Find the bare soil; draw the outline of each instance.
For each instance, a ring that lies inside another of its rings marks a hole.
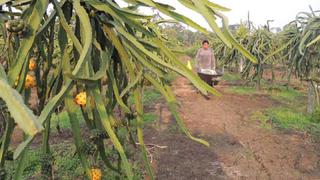
[[[219,97],[211,96],[210,99],[206,99],[195,90],[185,78],[179,78],[173,83],[174,90],[181,104],[180,110],[186,124],[193,134],[207,140],[210,144],[209,148],[192,141],[175,129],[176,126],[172,117],[166,108],[162,103],[155,106],[156,111],[160,117],[160,122],[154,126],[154,129],[147,129],[145,135],[147,143],[156,144],[168,147],[163,149],[157,149],[153,153],[155,160],[153,163],[157,175],[157,179],[173,180],[198,179],[200,180],[223,179],[320,179],[320,168],[319,163],[320,157],[319,144],[315,142],[307,135],[303,133],[293,132],[284,132],[274,128],[270,130],[262,128],[258,122],[250,120],[250,115],[255,112],[278,104],[262,94],[248,95],[231,94],[225,92],[225,88],[230,85],[226,82],[222,82],[216,87],[223,95]]]

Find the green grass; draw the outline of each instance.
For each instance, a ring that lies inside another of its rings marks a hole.
[[[264,129],[268,129],[268,130],[272,129],[272,125],[270,123],[270,118],[264,113],[260,111],[257,111],[253,113],[250,118],[252,120],[257,121],[259,122],[261,127]]]
[[[293,102],[293,103],[298,101],[299,99],[297,98],[304,96],[304,94],[294,89],[289,87],[289,88],[282,86],[277,86],[277,87],[270,90],[269,90],[271,98],[275,100],[277,100],[283,102]]]
[[[56,128],[59,123],[60,128],[63,129],[70,129],[71,127],[70,121],[69,120],[68,113],[65,111],[62,112],[58,114],[60,115],[53,114],[51,118],[51,127],[54,132],[58,131],[56,129]],[[80,108],[77,111],[77,119],[78,119],[80,124],[83,124],[85,121],[82,115]]]
[[[39,152],[37,151],[29,150],[27,153],[27,159],[26,157],[27,162],[28,162],[23,175],[23,178],[26,179],[36,172],[40,172],[40,166],[38,166],[40,163],[39,159],[38,161],[39,156]],[[7,161],[5,167],[7,175],[7,179],[11,179],[11,178],[14,174],[14,170],[17,169],[18,165],[18,161],[14,162],[15,161]]]
[[[146,105],[151,105],[156,102],[160,100],[162,96],[160,92],[152,88],[149,88],[145,89],[145,90],[143,94],[142,100],[145,106]]]
[[[270,119],[277,127],[284,129],[304,130],[307,130],[309,126],[313,124],[310,117],[307,115],[306,115],[303,113],[296,110],[284,107],[280,107],[276,108],[272,108],[267,110],[266,113],[267,115]]]
[[[161,93],[153,88],[151,87],[145,89],[142,95],[142,101],[145,106],[148,106],[153,104],[159,101],[162,97]],[[130,105],[134,104],[134,100],[132,95],[131,95],[128,100],[128,104]]]
[[[144,123],[150,123],[155,122],[158,118],[158,116],[156,114],[152,113],[146,113],[143,115],[143,119]]]
[[[289,130],[294,130],[298,131],[307,132],[313,135],[320,135],[320,123],[317,121],[320,117],[316,115],[308,115],[298,110],[286,107],[278,107],[274,108],[270,108],[263,111],[258,111],[254,113],[251,115],[251,119],[260,123],[261,128],[265,129],[280,128],[278,129]],[[317,119],[315,121],[315,118],[319,118]]]
[[[175,81],[175,79],[179,76],[175,73],[171,72],[164,75],[166,76],[164,76],[165,80],[169,83],[173,83],[171,82]]]
[[[230,93],[238,94],[243,95],[247,95],[256,93],[256,89],[255,87],[241,86],[235,86],[228,88],[226,91]]]
[[[74,154],[75,150],[73,145],[69,144],[60,144],[58,145],[53,145],[51,146],[54,158],[54,168],[57,169],[57,173],[55,173],[55,177],[59,179],[67,179],[79,177],[83,177],[83,169],[81,166],[80,159],[79,161],[78,156],[74,156]],[[26,165],[23,176],[24,180],[33,177],[38,177],[40,176],[41,166],[41,150],[37,148],[38,149],[33,149],[28,151],[27,158],[28,159]],[[16,168],[18,164],[17,163],[9,162],[7,165],[8,176],[12,176],[14,173],[13,167],[14,169]]]
[[[313,134],[314,130],[320,131],[320,123],[314,120],[313,116],[312,115],[308,115],[298,110],[286,107],[277,107],[275,108],[271,108],[267,109],[263,112],[259,111],[255,112],[251,117],[251,119],[255,120],[260,122],[262,128],[270,129],[274,127],[282,129],[288,129],[300,131],[306,131]]]
[[[226,71],[222,77],[222,80],[229,81],[236,81],[241,80],[241,78],[240,74],[233,73],[227,72]]]
[[[316,123],[320,123],[320,105],[318,108],[317,106],[311,116],[311,121]]]
[[[55,164],[58,170],[57,178],[58,176],[59,178],[60,179],[66,179],[70,178],[83,177],[83,168],[82,168],[80,160],[77,155],[73,154],[75,153],[75,149],[74,145],[70,144],[66,144],[63,148],[61,145],[54,145],[52,148],[54,149],[53,154],[55,158]]]
[[[284,102],[287,104],[294,103],[300,103],[301,105],[301,97],[305,96],[305,94],[296,90],[292,88],[288,88],[284,86],[278,85],[270,87],[272,86],[266,86],[262,87],[262,92],[264,92],[269,95],[272,99],[277,101]],[[226,91],[230,93],[240,94],[243,95],[247,95],[256,93],[257,91],[256,87],[250,86],[230,86]]]

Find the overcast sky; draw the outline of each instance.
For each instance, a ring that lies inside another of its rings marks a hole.
[[[320,10],[320,0],[211,0],[211,1],[227,7],[233,10],[224,13],[229,19],[230,24],[238,23],[242,20],[246,20],[248,11],[250,11],[250,19],[257,25],[264,25],[267,20],[275,20],[271,23],[271,27],[281,27],[293,20],[294,20],[297,13],[303,11],[309,11],[309,5],[311,5],[314,10]],[[175,7],[177,12],[181,13],[190,18],[204,27],[208,27],[206,21],[199,15],[188,9],[184,7],[176,0],[155,0],[159,2],[168,4]],[[149,14],[148,10],[142,9],[145,13]],[[117,0],[122,6],[121,0]]]

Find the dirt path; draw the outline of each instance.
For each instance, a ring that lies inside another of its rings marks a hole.
[[[147,141],[150,142],[168,146],[168,148],[155,151],[156,160],[155,167],[158,179],[170,179],[174,180],[183,179],[289,179],[320,179],[320,161],[319,144],[311,142],[311,139],[303,134],[295,133],[286,133],[275,129],[269,130],[261,128],[258,123],[250,120],[250,115],[254,112],[275,105],[273,102],[263,95],[239,95],[229,94],[223,91],[229,85],[222,82],[217,88],[224,95],[220,97],[215,97],[211,96],[209,101],[195,91],[186,79],[180,78],[174,82],[174,90],[181,104],[181,112],[187,126],[193,133],[203,137],[210,142],[211,145],[209,149],[189,140],[178,133],[172,133],[172,130],[164,128],[158,128],[162,133],[153,131],[148,133]],[[172,118],[165,108],[161,112],[162,125],[168,123],[172,123]]]

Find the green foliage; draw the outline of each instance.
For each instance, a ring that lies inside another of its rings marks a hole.
[[[222,77],[223,80],[228,81],[237,81],[241,80],[241,78],[239,74],[237,73],[235,73],[225,72],[223,76]]]
[[[200,40],[196,42],[197,44],[190,47],[187,47],[184,51],[184,53],[190,57],[193,57],[191,58],[195,57],[197,52],[200,47],[198,44],[201,42]]]
[[[227,65],[231,66],[229,65],[237,64],[241,58],[243,58],[242,54],[238,51],[235,49],[231,49],[219,41],[217,39],[214,35],[212,38],[213,48],[215,51],[216,58],[217,58],[220,64]],[[241,24],[239,28],[235,31],[233,31],[233,33],[236,39],[243,45],[247,45],[248,39],[249,41],[250,32],[248,28],[243,24]]]
[[[170,85],[177,77],[177,74],[173,73],[169,73],[165,75],[164,78]]]
[[[296,15],[296,20],[288,24],[281,33],[280,39],[284,42],[280,52],[283,57],[287,59],[286,64],[287,69],[288,67],[288,78],[290,81],[291,74],[295,73],[300,79],[308,81],[308,89],[313,89],[313,93],[308,93],[309,99],[314,99],[317,105],[320,106],[320,98],[318,90],[315,85],[315,84],[320,82],[318,76],[319,78],[319,68],[320,63],[319,59],[320,53],[320,43],[318,40],[320,33],[318,30],[320,27],[320,11],[314,11],[310,8],[311,12],[301,12]],[[308,111],[311,112],[313,105],[313,101],[310,100],[308,106]],[[313,98],[311,94],[315,94]],[[277,50],[276,53],[280,53]]]
[[[75,154],[75,147],[69,142],[64,142],[64,143],[52,145],[52,150],[54,158],[54,169],[55,177],[62,180],[75,179],[83,179],[84,175],[84,170],[82,166],[79,158]],[[40,162],[42,151],[38,149],[31,149],[28,154],[27,164],[23,173],[23,179],[31,179],[36,178],[36,179],[40,177],[41,161]],[[100,158],[98,165],[101,166],[103,171],[103,180],[111,180],[109,179],[115,180],[122,176],[112,171],[103,165]],[[13,162],[9,162],[6,167],[9,177],[14,175],[15,168],[19,165]],[[142,171],[137,163],[134,167],[134,175],[135,179],[140,179],[141,177],[140,171]],[[113,152],[110,148],[107,152],[107,155],[112,159]],[[114,162],[113,166],[116,166],[116,162]]]
[[[155,122],[158,118],[158,116],[156,114],[152,113],[145,113],[142,118],[143,118],[144,123],[150,123]]]
[[[76,178],[82,177],[83,175],[84,169],[78,164],[81,164],[80,160],[78,156],[74,156],[75,148],[72,144],[66,144],[63,148],[56,145],[51,148],[54,150],[53,154],[56,159],[55,160],[55,165],[57,168],[57,173],[58,171],[57,177],[61,179]]]
[[[26,179],[30,177],[35,174],[39,173],[40,171],[40,160],[39,162],[40,156],[40,152],[35,150],[32,150],[28,152],[27,157],[27,162],[28,162],[23,174],[23,178]],[[8,175],[7,177],[13,177],[15,172],[16,167],[17,169],[18,164],[14,162],[8,162],[10,163],[6,164],[6,168]]]
[[[151,87],[149,87],[145,89],[142,95],[142,99],[143,103],[145,106],[149,106],[159,101],[162,97],[162,96],[159,91],[158,91],[155,89]],[[128,98],[128,103],[130,104],[134,104],[134,101],[133,96],[130,96],[129,100]]]
[[[311,121],[315,123],[320,123],[320,108],[318,105],[318,108],[317,106],[311,116]]]
[[[71,130],[70,120],[67,112],[62,112],[57,115],[53,115],[51,120],[52,122],[51,129],[52,127],[53,133],[57,133],[57,129],[56,128],[58,124],[62,130]],[[158,117],[156,114],[152,113],[145,113],[143,116],[143,121],[147,123],[150,123],[155,121],[159,118]],[[149,93],[149,100],[151,101],[146,104],[149,105],[150,105],[154,103],[159,99],[158,95],[154,94],[150,96],[151,93]],[[83,125],[85,122],[81,114],[81,111],[77,111],[79,121],[80,125]]]
[[[230,49],[225,45],[220,42],[215,40],[213,46],[216,53],[216,57],[220,64],[230,67],[239,67],[242,62],[242,70],[239,69],[242,76],[245,79],[256,82],[259,87],[261,79],[262,80],[265,67],[275,64],[277,57],[276,55],[267,58],[268,54],[278,48],[279,43],[277,39],[277,34],[271,33],[267,27],[249,29],[245,24],[241,23],[239,27],[233,31],[234,37],[245,47],[252,53],[257,60],[256,62],[248,61],[247,57],[245,56],[236,49]]]
[[[149,105],[153,104],[161,99],[162,96],[160,92],[157,90],[153,88],[148,88],[144,91],[143,95],[142,100],[144,104],[145,105]]]
[[[71,129],[71,126],[69,117],[67,112],[65,111],[64,111],[57,114],[53,114],[51,118],[51,123],[52,121],[51,128],[55,133],[57,129],[56,130],[57,125],[59,125],[61,129]],[[85,122],[83,118],[81,110],[79,109],[77,112],[77,119],[78,119],[80,124],[83,124]]]
[[[0,99],[5,102],[9,112],[11,116],[26,134],[30,135],[34,135],[39,132],[43,130],[43,127],[36,117],[32,112],[24,103],[25,103],[21,96],[17,91],[10,87],[7,81],[7,80],[0,76],[0,92],[1,90]],[[2,69],[2,67],[0,63],[0,72]]]
[[[288,64],[291,71],[295,71],[301,78],[307,79],[311,78],[312,79],[317,77],[317,74],[313,72],[319,68],[319,63],[318,58],[320,54],[319,42],[312,40],[316,40],[320,33],[316,30],[320,28],[320,16],[319,12],[302,12],[297,15],[296,20],[288,24],[284,29],[282,33],[282,38],[284,42],[284,49],[282,53],[289,58]]]

